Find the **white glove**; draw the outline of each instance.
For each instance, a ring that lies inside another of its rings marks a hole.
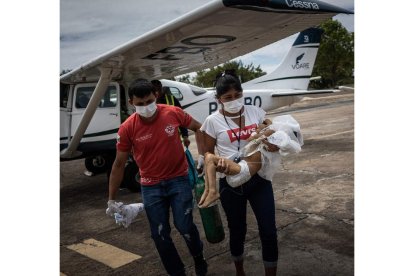
[[[120,208],[120,212],[115,213],[115,220],[118,225],[122,225],[126,228],[131,224],[133,220],[137,217],[138,213],[143,211],[144,209],[144,204],[142,203],[133,203],[135,204],[123,205]]]
[[[197,170],[201,170],[204,166],[204,157],[203,155],[199,155],[198,160],[197,166]]]
[[[120,207],[124,204],[121,202],[115,202],[115,200],[110,200],[107,202],[108,208],[106,210],[106,214],[109,216],[113,217],[115,213],[119,213],[121,211]]]

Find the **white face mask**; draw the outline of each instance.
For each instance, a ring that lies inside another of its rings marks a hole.
[[[139,115],[143,117],[148,118],[152,116],[153,116],[157,109],[157,106],[155,100],[154,102],[146,106],[135,106],[136,112]]]
[[[240,111],[244,104],[244,97],[241,97],[241,98],[228,102],[222,102],[224,106],[224,110],[230,113],[236,113]]]

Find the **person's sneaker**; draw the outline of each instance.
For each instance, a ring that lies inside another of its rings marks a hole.
[[[194,257],[195,267],[195,271],[197,276],[205,276],[207,272],[208,265],[206,261],[203,256],[204,255],[199,255],[201,256]]]

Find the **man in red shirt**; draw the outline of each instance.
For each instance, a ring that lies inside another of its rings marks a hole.
[[[152,80],[151,82],[155,88],[157,93],[157,98],[156,102],[159,104],[165,104],[169,105],[176,106],[182,109],[182,107],[179,101],[175,96],[171,94],[171,92],[168,87],[163,87],[161,81],[157,80]],[[180,127],[179,130],[180,135],[181,133],[183,145],[188,148],[190,144],[190,141],[188,137],[188,131],[185,127]]]
[[[161,104],[156,104],[156,94],[154,86],[148,80],[136,80],[130,86],[128,92],[130,104],[135,106],[136,114],[131,115],[119,128],[117,140],[117,152],[110,176],[109,183],[109,195],[108,208],[111,208],[122,179],[125,165],[131,150],[135,161],[140,169],[141,181],[141,191],[146,212],[151,230],[151,234],[163,264],[169,275],[185,275],[184,265],[170,236],[171,229],[169,223],[169,209],[171,205],[175,226],[183,237],[195,262],[196,275],[205,275],[207,271],[207,264],[203,256],[203,245],[200,239],[198,230],[193,221],[192,213],[193,203],[193,197],[188,176],[188,166],[185,155],[178,133],[178,128],[183,127],[194,130],[199,154],[203,153],[201,148],[202,138],[200,131],[201,124],[195,120],[188,114],[178,107]]]

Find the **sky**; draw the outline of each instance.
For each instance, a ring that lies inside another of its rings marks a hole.
[[[81,0],[60,0],[60,70],[67,69],[73,69],[90,60],[126,42],[209,2],[205,0],[172,0],[168,1],[160,0],[145,1],[127,0],[116,1],[104,0],[85,1]],[[267,46],[238,58],[245,64],[251,63],[255,66],[260,66],[265,72],[270,73],[279,64],[296,37],[296,34],[275,43]],[[354,31],[354,15],[341,14],[335,17],[350,31]],[[354,11],[354,0],[330,0],[325,2],[339,6]]]

